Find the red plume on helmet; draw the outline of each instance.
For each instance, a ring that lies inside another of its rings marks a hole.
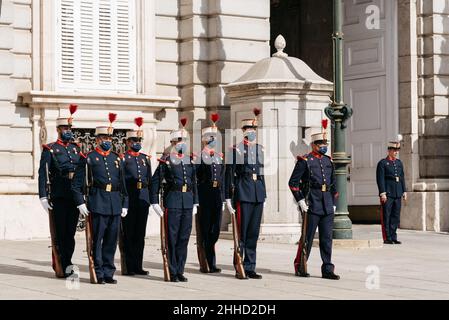
[[[140,128],[143,124],[143,117],[138,117],[134,119],[135,124]]]
[[[187,118],[185,117],[184,117],[180,119],[180,124],[181,122],[182,127],[186,127],[185,126],[187,122]]]
[[[112,126],[112,123],[116,121],[117,115],[118,114],[113,113],[109,113],[109,121]]]
[[[68,120],[68,124],[71,125],[72,125],[72,115],[77,111],[78,105],[76,104],[70,104],[69,106],[70,116]]]
[[[321,121],[322,127],[325,131],[326,130],[328,125],[328,119],[324,119]]]
[[[253,109],[253,112],[256,118],[258,115],[260,115],[261,111],[261,109],[256,107]]]
[[[78,105],[76,104],[70,104],[69,108],[70,112],[71,116],[72,115],[77,111],[78,107]]]
[[[215,128],[216,122],[218,122],[220,118],[220,117],[218,113],[215,113],[211,114],[211,118],[210,116],[212,123],[213,121],[213,125]]]

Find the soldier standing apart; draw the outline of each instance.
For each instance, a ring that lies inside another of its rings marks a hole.
[[[126,135],[127,141],[127,151],[125,155],[125,177],[126,187],[129,197],[129,207],[128,214],[122,220],[124,235],[124,246],[127,270],[127,275],[149,275],[148,271],[143,270],[143,255],[145,243],[145,238],[148,215],[150,203],[149,194],[149,186],[151,179],[151,169],[150,156],[140,152],[142,146],[143,132],[140,128],[143,123],[143,118],[140,117],[135,119],[135,123],[139,127],[139,130],[128,131]]]
[[[120,155],[112,151],[112,137],[113,131],[112,124],[116,118],[115,114],[109,113],[110,126],[100,126],[96,128],[96,149],[87,154],[87,158],[82,160],[77,168],[72,189],[74,194],[75,202],[81,214],[85,217],[92,214],[93,250],[95,271],[98,284],[108,283],[113,284],[118,283],[113,277],[116,268],[114,262],[114,258],[116,250],[120,220],[120,216],[126,217],[128,209],[128,196],[124,179],[124,161]],[[89,187],[89,194],[84,194],[84,189],[86,182]],[[83,197],[86,196],[87,204]]]
[[[400,223],[401,197],[406,201],[407,197],[404,175],[404,170],[402,162],[397,158],[400,148],[400,141],[388,142],[388,155],[385,159],[381,159],[378,163],[376,173],[377,183],[382,210],[381,211],[381,219],[383,240],[385,244],[401,244],[401,242],[397,240],[397,229]]]
[[[223,159],[223,154],[216,151],[218,129],[215,124],[219,119],[219,114],[212,114],[211,119],[213,123],[213,127],[207,127],[202,130],[202,136],[203,148],[201,154],[201,160],[197,165],[197,176],[198,184],[199,204],[200,210],[198,214],[203,243],[198,245],[202,245],[204,249],[208,267],[210,273],[222,272],[216,265],[215,244],[218,240],[220,232],[221,219],[224,208],[225,189],[224,176],[225,169]]]
[[[181,119],[182,129],[171,132],[170,137],[171,145],[171,149],[170,153],[164,155],[159,159],[159,164],[151,180],[151,194],[150,198],[153,209],[160,217],[164,216],[167,229],[169,270],[170,274],[170,281],[175,282],[187,282],[188,280],[184,275],[184,269],[187,257],[188,244],[192,227],[192,215],[197,214],[198,198],[195,167],[192,157],[186,154],[187,150],[187,132],[184,128],[186,122],[186,118]],[[159,191],[163,187],[163,200],[164,212],[159,204]]]
[[[307,259],[310,254],[314,237],[317,227],[319,232],[319,245],[322,261],[321,272],[323,278],[339,281],[340,277],[334,273],[335,266],[331,263],[332,247],[332,234],[336,199],[338,195],[335,184],[335,171],[333,163],[330,157],[326,155],[328,142],[324,130],[320,133],[311,135],[312,145],[312,152],[302,157],[298,156],[296,164],[289,181],[289,186],[298,205],[298,210],[300,209],[307,215],[306,238]],[[295,262],[295,275],[303,277],[309,277],[309,274],[300,272],[298,268],[302,252],[301,248],[299,248]],[[327,120],[323,120],[323,128],[327,127]]]
[[[75,247],[75,235],[79,214],[71,193],[72,181],[75,170],[81,158],[85,157],[82,153],[79,145],[73,142],[73,134],[71,130],[72,124],[72,115],[70,118],[58,118],[56,122],[58,137],[57,141],[43,146],[43,150],[41,156],[38,181],[39,181],[39,195],[41,203],[46,211],[53,210],[56,235],[56,243],[58,244],[62,268],[64,272],[64,277],[67,277],[74,271],[69,268],[72,264],[71,260]],[[71,104],[70,109],[71,115],[76,112],[77,105]],[[51,194],[49,194],[46,186],[48,182],[51,184]],[[50,181],[46,181],[48,177]]]
[[[226,169],[226,206],[231,214],[237,213],[237,223],[240,235],[240,247],[242,251],[243,259],[243,266],[247,277],[254,279],[262,279],[261,275],[256,273],[256,250],[264,204],[266,200],[266,189],[263,171],[264,161],[263,149],[262,145],[256,143],[257,136],[256,131],[258,126],[257,117],[261,112],[256,107],[253,111],[255,115],[255,119],[246,119],[242,120],[241,126],[245,140],[234,146],[229,154],[232,155],[232,159],[227,160]],[[232,199],[235,203],[236,209],[233,206]]]

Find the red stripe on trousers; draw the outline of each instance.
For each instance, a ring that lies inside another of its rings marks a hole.
[[[384,241],[387,240],[386,237],[386,232],[384,223],[383,210],[383,206],[382,201],[380,205],[380,210],[381,224],[382,236]]]

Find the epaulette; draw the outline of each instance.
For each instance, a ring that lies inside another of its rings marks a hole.
[[[168,160],[167,160],[163,158],[159,158],[156,160],[162,163],[168,163]]]
[[[124,154],[121,154],[117,152],[113,151],[111,153],[115,154],[117,157],[123,160],[124,158]]]
[[[87,158],[87,154],[86,156],[83,152],[79,152],[80,156],[84,158]]]
[[[297,158],[297,160],[303,160],[307,161],[307,155],[309,154],[307,154],[303,156],[298,155]]]
[[[45,149],[52,151],[51,150],[51,145],[49,144],[42,144],[42,148]]]
[[[140,152],[140,154],[144,156],[148,159],[151,159],[152,156],[150,155],[148,155],[144,153]]]
[[[333,161],[332,157],[328,155],[324,155],[329,158],[331,162]]]

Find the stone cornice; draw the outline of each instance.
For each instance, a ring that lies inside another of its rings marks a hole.
[[[77,104],[86,108],[90,108],[99,110],[103,109],[147,111],[152,111],[157,112],[163,109],[176,109],[176,104],[181,98],[174,96],[153,96],[130,94],[123,94],[89,93],[85,92],[73,93],[38,91],[30,91],[19,94],[23,99],[23,103],[33,108],[49,108],[52,104],[56,108],[60,105],[67,105],[73,103]]]

